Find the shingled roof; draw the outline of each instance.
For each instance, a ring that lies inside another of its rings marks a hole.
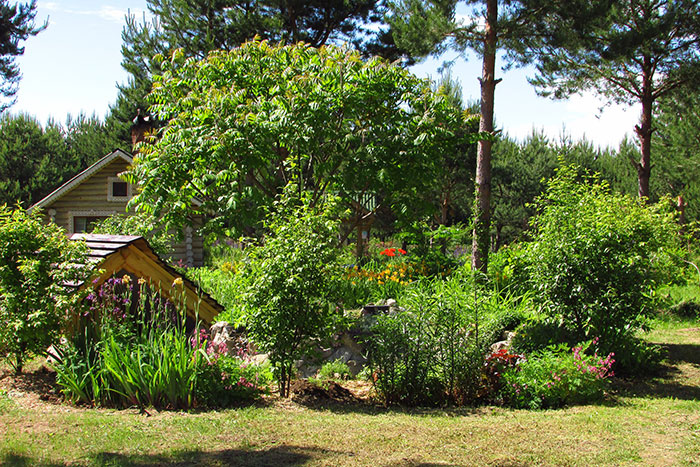
[[[179,278],[182,280],[184,294],[188,315],[203,322],[208,325],[212,323],[216,315],[223,311],[223,307],[194,283],[179,273],[156,255],[143,237],[137,236],[86,234],[72,234],[70,239],[76,241],[84,241],[89,249],[89,260],[100,273],[90,284],[83,284],[79,287],[93,286],[97,288],[111,277],[126,272],[147,280],[152,286],[157,288],[160,294],[175,302],[173,283]]]

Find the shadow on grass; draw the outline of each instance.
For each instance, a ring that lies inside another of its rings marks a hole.
[[[323,457],[326,451],[304,447],[292,446],[279,446],[260,450],[243,450],[231,449],[212,451],[190,450],[177,452],[171,455],[159,455],[107,453],[100,453],[93,461],[93,465],[106,466],[148,466],[171,465],[185,466],[204,465],[235,466],[249,467],[260,466],[298,466],[303,465],[313,459]]]
[[[385,406],[371,401],[351,403],[331,401],[316,403],[300,403],[298,404],[315,411],[326,411],[336,414],[344,415],[348,414],[371,415],[384,415],[382,414],[421,416],[430,417],[436,416],[443,417],[460,417],[484,414],[490,408],[483,406],[462,406],[430,407],[393,405]]]
[[[668,360],[675,362],[683,362],[700,365],[700,345],[694,344],[663,344],[662,346],[666,351]]]
[[[260,450],[243,450],[231,449],[214,451],[190,450],[181,451],[171,454],[128,454],[108,452],[99,453],[91,459],[90,464],[100,466],[136,466],[143,467],[172,465],[179,466],[237,466],[246,467],[269,466],[297,466],[304,465],[311,460],[320,460],[333,451],[297,446],[279,446]],[[69,465],[60,463],[43,463],[24,455],[10,454],[0,458],[0,465],[23,467],[24,466],[38,466],[55,467]]]
[[[12,453],[3,455],[0,459],[0,465],[4,466],[19,467],[29,466],[56,467],[69,465],[62,463],[52,463],[40,462],[27,456],[20,454]]]
[[[686,371],[681,370],[677,364],[688,364],[696,366],[700,366],[700,345],[692,344],[665,344],[661,346],[666,352],[667,364],[662,365],[658,373],[653,376],[640,377],[623,382],[621,389],[621,394],[627,396],[663,398],[671,397],[682,400],[700,400],[700,386],[686,384],[689,377]],[[700,375],[700,368],[696,372]]]

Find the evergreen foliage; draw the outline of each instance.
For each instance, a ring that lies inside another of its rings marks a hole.
[[[6,114],[0,117],[0,183],[0,203],[13,205],[18,203],[27,208],[41,199],[66,181],[115,148],[114,141],[108,134],[103,124],[95,117],[86,117],[82,114],[73,120],[69,115],[66,126],[62,126],[50,120],[44,128],[35,118],[22,114],[18,115]]]
[[[540,3],[549,7],[544,14],[535,20],[541,34],[531,36],[525,43],[529,48],[524,55],[537,60],[537,76],[531,81],[543,95],[561,98],[583,91],[593,91],[610,102],[629,104],[639,103],[642,107],[640,123],[634,128],[639,140],[640,160],[634,163],[638,173],[638,193],[640,197],[650,198],[651,151],[654,105],[658,99],[684,83],[696,81],[700,70],[700,6],[695,0],[623,0],[596,2],[542,2],[535,0],[532,5]]]
[[[388,20],[398,44],[420,56],[440,53],[449,47],[462,52],[471,49],[481,56],[482,64],[479,132],[482,136],[478,143],[475,176],[474,226],[472,248],[472,268],[487,272],[490,238],[492,183],[492,145],[495,138],[494,115],[495,87],[501,81],[494,76],[497,51],[502,48],[509,50],[513,43],[517,44],[523,36],[532,34],[527,17],[538,13],[525,7],[521,1],[473,0],[464,1],[472,15],[465,20],[456,16],[457,0],[402,0],[391,4],[392,13]]]
[[[0,114],[14,103],[14,97],[18,90],[18,85],[21,78],[19,67],[16,62],[16,57],[23,55],[25,48],[19,44],[31,36],[35,36],[46,28],[47,23],[37,27],[34,21],[36,14],[36,0],[32,0],[31,3],[24,3],[16,2],[11,5],[10,0],[0,0],[0,97],[10,99],[5,102],[0,101]]]

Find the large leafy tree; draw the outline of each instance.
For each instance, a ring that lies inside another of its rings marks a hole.
[[[21,3],[17,2],[10,4],[9,0],[0,0],[0,97],[10,99],[5,102],[0,102],[0,113],[14,103],[14,97],[18,90],[18,86],[21,76],[19,67],[15,61],[17,56],[23,55],[25,48],[19,44],[29,37],[37,34],[47,27],[47,23],[37,27],[35,23],[36,9],[36,0],[32,0],[31,3]]]
[[[238,230],[255,225],[261,218],[261,207],[269,204],[285,184],[294,179],[300,190],[310,190],[312,206],[329,193],[337,193],[350,209],[357,209],[366,195],[373,198],[372,211],[388,205],[397,216],[415,214],[420,205],[416,203],[432,182],[437,160],[435,153],[458,143],[460,138],[470,137],[455,131],[463,126],[462,117],[444,98],[431,92],[428,83],[380,59],[364,61],[359,53],[332,46],[314,48],[304,44],[277,46],[255,40],[229,52],[213,52],[204,61],[186,60],[177,53],[163,64],[165,73],[157,79],[152,96],[154,111],[166,124],[156,140],[142,146],[128,175],[131,182],[139,185],[140,193],[132,201],[138,208],[161,215],[167,224],[182,224],[193,212],[205,215],[208,228]]]
[[[123,32],[122,65],[131,76],[127,84],[119,86],[120,92],[109,122],[123,139],[128,139],[128,126],[138,108],[146,109],[145,95],[150,91],[152,75],[160,72],[152,58],[158,54],[169,54],[181,48],[185,56],[201,59],[214,50],[230,50],[255,37],[288,44],[302,41],[315,47],[331,43],[350,43],[367,55],[380,55],[391,59],[406,58],[401,50],[396,47],[390,34],[379,24],[384,8],[380,0],[279,0],[250,1],[232,0],[148,0],[148,8],[154,19],[138,21],[133,15],[129,16]]]
[[[581,91],[594,91],[611,102],[629,104],[642,104],[640,123],[634,127],[639,140],[640,158],[635,164],[638,175],[638,196],[650,197],[651,150],[652,144],[654,107],[657,100],[682,84],[696,80],[700,71],[700,4],[693,0],[611,0],[601,3],[594,21],[582,23],[583,13],[590,2],[545,2],[550,5],[547,15],[542,15],[537,24],[544,33],[533,37],[528,43],[531,48],[527,53],[538,58],[537,75],[532,81],[544,95],[562,98]]]

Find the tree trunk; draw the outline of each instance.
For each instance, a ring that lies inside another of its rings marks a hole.
[[[488,265],[490,218],[491,182],[491,162],[492,140],[480,140],[477,147],[476,190],[472,252],[472,269],[486,273]],[[496,30],[498,11],[498,0],[486,0],[487,11],[484,35],[484,44],[481,85],[480,120],[479,131],[493,135],[494,98],[497,81],[495,77],[495,66],[497,42],[497,34]]]
[[[653,131],[652,124],[652,114],[654,99],[652,94],[653,88],[651,65],[651,60],[646,56],[644,59],[642,83],[642,111],[640,124],[635,126],[635,131],[638,137],[641,155],[640,161],[636,165],[638,176],[638,197],[648,199],[650,195],[649,183],[651,168],[650,162],[651,146],[651,140]]]

